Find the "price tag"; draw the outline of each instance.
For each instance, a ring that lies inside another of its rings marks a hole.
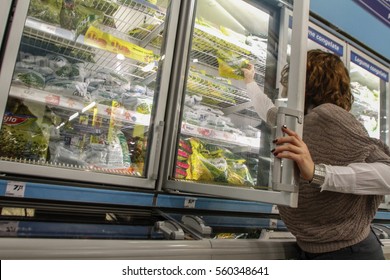
[[[18,231],[18,226],[19,222],[15,221],[4,221],[0,222],[0,236],[4,237],[5,236],[16,236]]]
[[[196,198],[186,198],[184,202],[184,207],[187,208],[195,208],[196,200]]]
[[[22,197],[24,197],[26,187],[26,183],[25,182],[9,181],[8,182],[6,188],[5,196]]]

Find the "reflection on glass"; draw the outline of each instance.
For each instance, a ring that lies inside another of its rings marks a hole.
[[[30,4],[4,116],[0,137],[0,157],[4,160],[116,174],[120,175],[143,176],[148,147],[149,126],[155,98],[156,75],[163,35],[165,15],[168,1],[158,1],[106,0],[32,0]]]

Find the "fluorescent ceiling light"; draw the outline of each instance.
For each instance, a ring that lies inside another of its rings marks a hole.
[[[83,113],[94,107],[96,104],[96,102],[94,101],[88,105],[87,106],[83,108],[81,112]]]

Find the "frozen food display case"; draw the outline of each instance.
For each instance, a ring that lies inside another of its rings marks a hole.
[[[349,68],[351,80],[351,84],[354,97],[354,102],[351,111],[365,127],[371,137],[377,138],[389,145],[389,104],[389,68],[375,59],[366,54],[360,50],[352,46],[348,46]]]
[[[121,0],[33,0],[29,1],[14,1],[15,6],[8,38],[3,45],[5,49],[1,67],[0,113],[2,117],[0,136],[0,169],[2,173],[106,184],[147,188],[154,189],[156,167],[149,162],[159,162],[159,142],[162,135],[160,126],[163,121],[166,93],[169,80],[174,38],[180,1],[167,1]]]
[[[272,140],[280,135],[282,125],[286,124],[301,133],[304,82],[306,50],[308,3],[304,1],[296,1],[287,3],[279,1],[230,1],[202,0],[194,2],[194,9],[189,11],[183,19],[183,28],[178,34],[178,42],[183,42],[178,47],[185,55],[185,59],[181,58],[174,62],[173,71],[177,71],[175,87],[171,88],[172,98],[169,98],[167,122],[167,136],[163,145],[163,156],[165,164],[161,166],[160,173],[162,177],[158,184],[162,189],[268,202],[293,206],[297,206],[297,187],[295,183],[292,162],[271,158]],[[278,50],[279,42],[279,29],[283,19],[281,15],[285,9],[293,9],[298,19],[292,29],[292,51],[290,65],[294,71],[290,71],[289,98],[287,107],[279,109],[278,122],[276,126],[268,124],[260,118],[247,94],[242,69],[250,64],[255,66],[255,79],[262,91],[274,101],[278,91],[277,67],[281,54]],[[174,154],[167,152],[174,150]]]
[[[352,91],[354,96],[354,102],[351,111],[364,126],[371,137],[378,138],[388,145],[390,144],[389,122],[390,114],[389,110],[390,106],[389,96],[390,90],[389,76],[390,72],[389,64],[381,63],[378,58],[353,46],[348,45],[348,66],[350,74]],[[386,195],[383,202],[379,207],[382,209],[390,209],[390,196]]]
[[[173,190],[297,206],[297,196],[292,161],[275,159],[270,156],[272,139],[280,135],[282,125],[286,123],[301,134],[303,100],[302,95],[305,54],[302,33],[306,34],[309,1],[230,1],[202,0],[198,1],[92,0],[33,0],[29,1],[15,1],[8,35],[2,46],[5,50],[1,66],[0,114],[2,118],[0,134],[0,171],[8,176],[50,180],[104,187],[114,186],[158,190]],[[286,9],[292,9],[298,19],[292,28],[291,69],[289,88],[290,95],[288,107],[280,111],[276,128],[265,123],[254,110],[246,91],[241,68],[253,63],[256,69],[256,81],[263,91],[274,100],[279,84],[276,79],[281,12]]]

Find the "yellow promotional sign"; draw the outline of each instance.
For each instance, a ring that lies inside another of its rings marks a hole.
[[[154,61],[154,55],[153,51],[145,49],[139,46],[118,38],[97,28],[94,26],[90,26],[86,32],[84,40],[88,45],[115,53],[124,55],[126,57],[145,63],[149,63]]]

